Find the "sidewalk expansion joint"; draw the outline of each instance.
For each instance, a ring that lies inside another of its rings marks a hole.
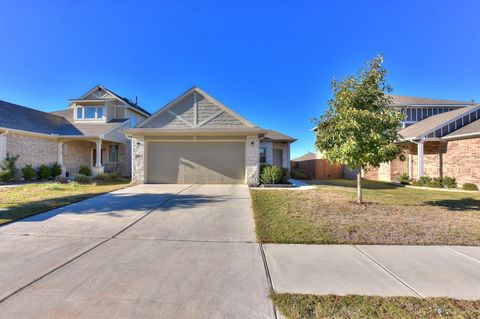
[[[267,282],[268,288],[270,293],[274,294],[275,292],[272,281],[270,271],[268,265],[267,259],[263,248],[263,244],[259,242],[259,246],[262,259],[265,271]],[[278,315],[276,306],[274,305],[272,300],[272,302],[275,319],[278,319]]]
[[[443,247],[454,252],[455,253],[465,258],[477,263],[480,263],[480,260],[477,259],[469,256],[455,249],[448,246],[441,246]]]
[[[398,281],[405,286],[420,298],[426,298],[422,294],[417,291],[403,280],[388,269],[379,262],[369,255],[364,251],[356,245],[352,245],[358,250],[365,256],[393,277]]]

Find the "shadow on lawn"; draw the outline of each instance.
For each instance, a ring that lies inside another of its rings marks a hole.
[[[60,214],[104,214],[113,217],[124,217],[126,212],[130,211],[133,213],[140,211],[148,211],[155,209],[157,210],[153,213],[165,211],[177,208],[192,208],[206,203],[219,202],[226,200],[220,196],[212,196],[168,193],[158,194],[111,193],[100,195],[88,193],[85,194],[73,195],[31,202],[16,206],[0,212],[0,219],[7,219],[19,222],[34,222],[46,220]]]
[[[345,187],[350,188],[357,188],[356,180],[344,179],[323,179],[321,180],[311,180],[306,182],[312,185],[331,186]],[[391,183],[378,181],[362,180],[362,188],[367,189],[393,189],[402,188],[405,186],[392,184]]]
[[[480,200],[466,197],[466,198],[457,199],[451,200],[440,200],[426,201],[425,204],[428,205],[442,207],[452,211],[476,211],[480,213]]]

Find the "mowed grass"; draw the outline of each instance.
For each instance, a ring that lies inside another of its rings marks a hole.
[[[356,197],[355,181],[347,180],[326,180],[317,182],[317,189],[306,191],[282,190],[251,190],[258,240],[264,243],[346,244],[387,244],[410,245],[480,245],[480,193],[435,191],[395,186],[389,183],[364,181],[364,205],[359,206],[355,203]]]
[[[374,319],[378,318],[387,319],[430,318],[480,318],[480,301],[469,301],[444,298],[389,297],[367,296],[352,295],[344,296],[340,296],[328,295],[322,296],[291,294],[272,294],[271,297],[276,306],[287,318],[294,319],[321,319],[325,318],[334,319],[346,318],[351,319]]]
[[[82,200],[104,193],[123,188],[129,186],[129,180],[123,180],[87,184],[70,183],[68,184],[52,183],[44,184],[32,184],[18,187],[0,188],[0,224],[2,224],[30,216]]]

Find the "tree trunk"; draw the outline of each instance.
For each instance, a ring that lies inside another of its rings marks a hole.
[[[360,206],[362,203],[362,192],[361,179],[362,181],[361,173],[361,169],[359,169],[357,175],[357,202]]]

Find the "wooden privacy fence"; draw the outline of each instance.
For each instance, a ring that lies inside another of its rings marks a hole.
[[[344,177],[344,165],[338,164],[340,165],[333,165],[329,163],[327,159],[311,159],[313,160],[297,161],[291,161],[291,169],[299,168],[309,172],[311,176],[315,179],[336,179]]]

